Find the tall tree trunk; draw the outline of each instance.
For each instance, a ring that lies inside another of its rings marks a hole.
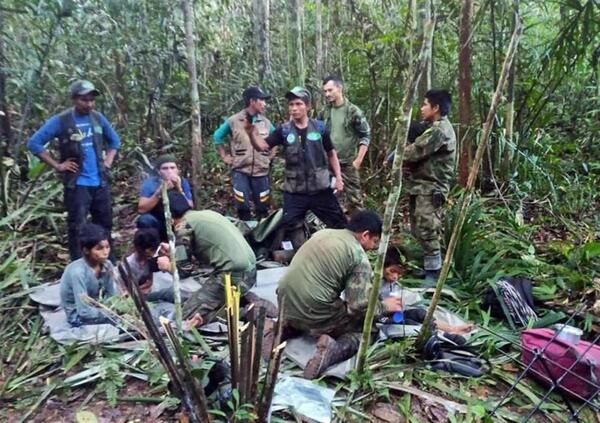
[[[303,0],[289,0],[289,3],[293,20],[294,29],[293,34],[294,34],[293,45],[291,53],[295,58],[295,71],[293,74],[295,77],[295,83],[299,85],[304,85],[305,81],[305,74],[304,55],[302,38],[303,24]]]
[[[322,78],[326,75],[323,74],[323,42],[322,19],[322,0],[315,0],[316,8],[316,74],[317,78]]]
[[[471,121],[471,19],[473,7],[473,0],[463,0],[459,33],[459,46],[458,59],[459,73],[458,78],[459,100],[459,125],[460,153],[458,171],[458,181],[461,186],[466,186],[469,172],[469,166],[471,159],[471,152],[472,144],[469,132]]]
[[[255,31],[256,37],[256,44],[258,51],[259,63],[258,72],[258,76],[261,86],[268,79],[271,72],[270,45],[269,29],[270,25],[270,0],[253,0],[254,15],[256,19],[256,27]]]
[[[186,41],[187,60],[190,88],[192,135],[191,153],[192,159],[192,173],[194,198],[197,203],[200,199],[202,172],[202,148],[201,125],[200,102],[197,83],[197,77],[196,56],[194,30],[194,16],[191,0],[182,0],[182,5],[184,17]]]
[[[13,136],[10,121],[10,116],[8,108],[8,104],[6,98],[6,85],[7,73],[3,70],[8,68],[7,61],[4,52],[4,42],[2,37],[0,37],[0,216],[6,216],[8,208],[7,199],[7,188],[5,185],[6,176],[5,165],[3,161],[4,158],[10,150]],[[0,9],[0,27],[3,27],[3,13]]]
[[[323,48],[323,67],[324,73],[331,73],[330,65],[331,67],[330,55],[332,54],[331,39],[332,41],[331,26],[331,18],[332,12],[331,10],[332,4],[331,0],[326,0],[326,20],[324,33]]]
[[[413,67],[414,71],[407,77],[404,97],[401,110],[401,114],[396,131],[396,143],[395,156],[392,167],[392,182],[391,189],[386,202],[383,224],[383,231],[378,251],[378,256],[375,268],[375,274],[370,293],[368,308],[365,316],[361,342],[359,350],[356,369],[359,373],[363,373],[365,369],[367,351],[370,341],[375,308],[379,298],[379,293],[383,272],[383,264],[389,241],[394,216],[401,190],[402,182],[401,171],[405,145],[407,140],[408,129],[410,125],[412,108],[415,101],[421,75],[426,71],[426,63],[433,36],[434,19],[430,19],[423,26],[423,36],[417,65]],[[427,4],[431,0],[426,0]]]
[[[522,32],[522,25],[519,20],[516,26],[511,39],[501,71],[500,77],[496,87],[483,129],[483,132],[471,167],[464,194],[461,200],[459,208],[459,212],[456,219],[440,273],[436,286],[434,294],[422,325],[422,329],[417,340],[417,346],[423,346],[430,334],[430,325],[433,319],[433,314],[439,301],[446,280],[448,275],[459,236],[465,219],[466,213],[474,193],[475,185],[484,154],[488,146],[488,142],[492,128],[497,108],[507,81],[508,71],[513,61]]]
[[[502,175],[504,179],[507,179],[511,169],[511,161],[513,156],[514,142],[514,135],[515,83],[516,64],[517,60],[516,57],[509,70],[506,98],[505,117],[505,137],[504,148],[502,152]],[[513,0],[513,23],[512,25],[513,31],[517,24],[519,9],[518,0]]]

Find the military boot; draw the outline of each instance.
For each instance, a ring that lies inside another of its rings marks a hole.
[[[431,286],[436,284],[441,268],[442,262],[441,253],[436,254],[424,256],[424,260],[425,280],[425,284]]]
[[[309,360],[304,370],[304,379],[314,379],[318,377],[330,366],[341,362],[353,356],[357,351],[359,346],[358,341],[355,337],[348,335],[343,335],[336,340],[325,334],[320,336],[316,346],[316,350],[314,354]]]

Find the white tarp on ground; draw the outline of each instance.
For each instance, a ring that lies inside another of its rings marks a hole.
[[[67,323],[65,314],[62,309],[58,308],[60,303],[59,283],[52,284],[48,283],[39,286],[30,296],[32,300],[46,307],[41,312],[51,337],[62,344],[76,341],[92,343],[113,342],[120,338],[118,329],[110,325],[88,325],[78,328],[73,328]],[[277,304],[276,290],[279,281],[286,271],[286,267],[263,269],[257,272],[257,284],[250,290],[260,297]],[[288,340],[284,355],[303,369],[307,362],[314,353],[317,339],[308,336],[304,336],[294,339]],[[380,329],[379,338],[383,339],[417,335],[421,325],[403,325],[395,324]],[[420,304],[423,300],[424,289],[418,289],[402,288],[402,300],[404,307]],[[343,379],[348,372],[355,367],[356,356],[336,365],[329,369],[325,374]],[[439,307],[433,316],[437,320],[452,325],[462,325],[467,323],[457,315]],[[171,284],[170,275],[163,273],[156,273],[154,279],[153,291],[165,288]],[[190,277],[181,281],[182,290],[189,293],[200,289],[201,284]],[[226,329],[219,323],[219,332]]]

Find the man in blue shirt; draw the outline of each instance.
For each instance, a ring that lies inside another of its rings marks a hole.
[[[193,202],[191,189],[189,181],[179,175],[179,170],[176,163],[176,158],[172,155],[167,154],[161,156],[157,159],[155,164],[158,175],[147,178],[143,181],[140,191],[140,196],[138,204],[138,211],[140,215],[137,222],[137,228],[155,228],[160,234],[161,240],[167,241],[166,226],[164,216],[164,210],[162,198],[162,183],[166,184],[169,198],[173,198],[173,196],[183,196],[187,202],[189,207],[193,209]]]
[[[109,172],[120,145],[120,139],[105,117],[93,109],[96,97],[101,94],[90,81],[77,80],[70,87],[70,94],[73,103],[72,107],[50,118],[31,138],[28,143],[28,148],[44,162],[63,175],[64,189],[64,200],[68,215],[68,239],[71,261],[81,257],[81,250],[78,237],[79,228],[87,221],[87,215],[91,214],[91,222],[102,226],[109,235],[112,228],[112,213]],[[46,143],[58,137],[59,160],[54,159],[45,148]]]

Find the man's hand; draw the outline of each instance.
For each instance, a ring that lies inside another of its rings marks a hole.
[[[159,270],[171,273],[171,265],[170,258],[167,256],[161,256],[157,258],[157,266]]]
[[[153,282],[151,276],[148,280],[139,286],[141,293],[145,295],[151,292]]]
[[[334,193],[341,193],[344,189],[344,184],[342,180],[342,178],[336,178],[335,184]]]
[[[78,171],[78,165],[74,158],[70,158],[59,164],[55,167],[55,170],[61,173],[68,172],[74,173]]]
[[[163,242],[160,244],[159,255],[162,256],[169,256],[170,252],[170,247],[168,243]]]
[[[223,156],[222,155],[222,159],[225,164],[230,165],[233,163],[233,157],[229,154],[227,154]]]
[[[391,312],[401,311],[402,309],[402,302],[401,298],[399,298],[392,296],[390,296],[385,298],[382,302],[384,305],[386,309],[386,311]]]
[[[174,188],[178,190],[179,192],[183,193],[182,185],[182,181],[180,176],[179,175],[175,175],[171,177],[171,181]]]
[[[352,166],[357,170],[359,170],[362,164],[362,160],[358,158],[357,158],[352,162]]]
[[[110,158],[108,157],[104,159],[104,164],[105,168],[110,169],[112,166],[113,162],[113,158]]]

